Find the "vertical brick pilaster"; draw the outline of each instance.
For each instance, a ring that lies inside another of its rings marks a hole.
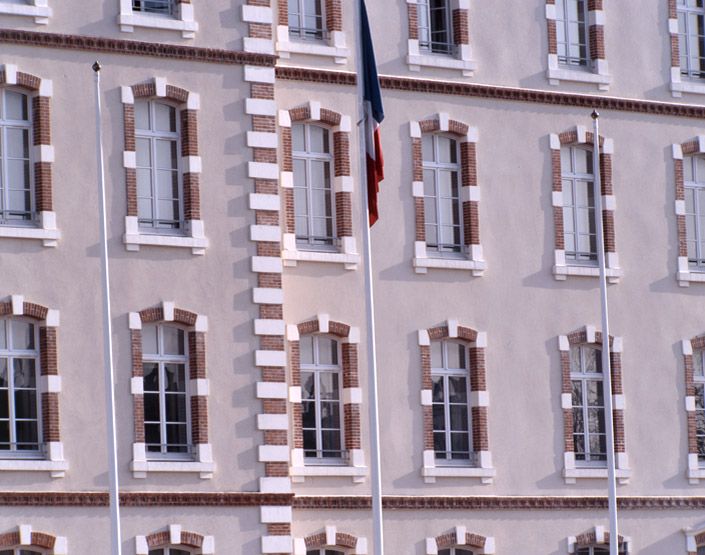
[[[423,169],[422,146],[422,139],[416,137],[411,139],[412,147],[412,173],[414,182],[423,182]],[[421,242],[425,242],[426,238],[425,233],[425,209],[423,197],[415,197],[414,201],[415,207],[415,240]]]
[[[414,40],[418,40],[418,8],[417,4],[408,3],[407,7],[408,27],[409,39]]]
[[[453,22],[453,29],[454,45],[465,45],[469,44],[469,18],[467,9],[454,9],[452,14]]]
[[[52,163],[44,161],[35,161],[34,166],[35,204],[35,209],[37,212],[48,211],[53,211],[53,186]],[[34,146],[45,145],[51,145],[51,98],[43,96],[34,96],[31,101],[32,105],[33,129],[33,137],[32,142]]]
[[[326,24],[328,32],[343,31],[342,12],[342,0],[325,0],[326,14]]]

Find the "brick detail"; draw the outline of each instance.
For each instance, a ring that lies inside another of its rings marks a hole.
[[[464,547],[468,547],[480,549],[484,549],[486,540],[486,537],[474,533],[466,532],[465,538],[457,538],[457,532],[455,530],[439,535],[435,539],[438,549],[447,549],[457,546]]]
[[[468,10],[464,9],[455,9],[452,14],[453,22],[453,30],[454,44],[459,45],[465,45],[469,44],[469,19]]]
[[[326,4],[326,20],[327,30],[330,32],[343,30],[342,13],[342,0],[325,0]]]
[[[604,25],[593,25],[589,27],[589,37],[590,57],[593,61],[598,60],[605,60],[605,54]]]
[[[54,549],[56,541],[56,536],[43,532],[32,532],[30,538],[30,546],[20,546],[20,538],[19,531],[14,532],[10,532],[0,535],[0,548],[25,547],[32,547],[42,549]]]
[[[551,54],[557,55],[557,32],[556,21],[548,19],[547,24],[548,53]],[[554,4],[554,0],[547,0],[547,4]]]
[[[407,3],[408,17],[408,27],[409,39],[414,40],[418,40],[418,8],[417,4]]]
[[[58,375],[57,335],[57,328],[49,328],[42,325],[39,329],[41,375]]]
[[[338,547],[346,549],[353,549],[357,546],[358,538],[352,534],[346,533],[336,532],[335,540],[335,544],[328,544],[326,534],[325,532],[320,532],[306,537],[304,540],[307,550],[318,549],[326,547]]]
[[[149,548],[154,548],[167,547],[171,545],[169,531],[161,531],[149,535],[146,537],[146,541]],[[180,545],[192,548],[202,548],[204,537],[201,535],[194,532],[184,531],[182,530],[180,538]]]

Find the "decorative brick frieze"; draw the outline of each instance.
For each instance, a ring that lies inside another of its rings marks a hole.
[[[599,269],[596,261],[591,265],[572,264],[566,258],[564,227],[563,169],[561,163],[561,149],[579,145],[591,152],[594,139],[593,134],[581,125],[559,134],[551,134],[549,138],[552,173],[552,198],[554,229],[554,261],[553,272],[555,280],[566,280],[569,275],[599,277]],[[605,260],[607,279],[609,283],[618,283],[622,275],[616,248],[614,214],[616,203],[614,195],[612,179],[612,157],[614,148],[612,139],[599,137],[601,190],[603,205],[602,215],[604,234]]]
[[[561,372],[561,407],[563,415],[564,466],[563,474],[566,484],[572,484],[581,478],[607,478],[607,467],[580,466],[580,461],[576,462],[574,441],[571,369],[571,348],[588,345],[598,350],[602,350],[602,333],[591,326],[586,326],[567,334],[559,337],[559,345]],[[629,468],[626,450],[624,422],[624,396],[621,359],[622,349],[622,338],[609,336],[612,383],[615,460],[618,483],[627,484],[632,473]]]
[[[557,12],[555,0],[546,0],[545,5],[547,28],[548,67],[547,76],[551,85],[559,85],[561,81],[582,82],[596,84],[599,90],[608,90],[611,81],[606,60],[604,30],[605,14],[602,1],[589,0],[587,7],[587,19],[584,23],[587,29],[588,58],[587,62],[589,71],[582,71],[567,63],[563,63],[559,60],[557,26]]]
[[[568,549],[568,553],[576,553],[578,549],[602,546],[609,546],[610,536],[609,532],[605,530],[605,526],[596,526],[591,530],[583,533],[576,536],[572,536],[567,539]],[[632,543],[631,538],[618,535],[619,555],[629,555],[632,551]]]
[[[458,320],[450,320],[445,323],[434,327],[417,331],[420,353],[421,381],[421,401],[423,417],[423,443],[424,447],[422,475],[427,483],[434,483],[438,477],[467,477],[480,478],[483,484],[491,484],[495,475],[489,444],[488,417],[489,395],[486,384],[485,350],[487,343],[486,333],[458,324]],[[459,341],[468,346],[469,362],[469,379],[471,403],[470,408],[470,428],[472,436],[473,464],[466,467],[456,466],[452,468],[438,465],[435,456],[433,429],[431,343],[450,339]]]
[[[351,555],[368,555],[367,539],[363,537],[358,537],[352,534],[338,531],[336,526],[330,525],[325,527],[324,531],[301,538],[294,538],[294,555],[306,555],[307,551],[331,548],[339,548],[344,550]]]
[[[355,482],[360,482],[364,477],[364,460],[361,435],[361,402],[358,360],[359,329],[344,323],[331,320],[327,314],[319,314],[317,318],[288,327],[287,334],[289,349],[290,385],[300,391],[295,398],[290,397],[292,408],[292,432],[293,445],[291,473],[297,476],[297,480],[301,480],[307,474],[301,466],[304,462],[303,455],[303,431],[301,397],[300,392],[301,382],[300,337],[305,335],[320,334],[327,334],[340,340],[340,351],[342,372],[343,426],[345,449],[349,454],[349,465],[361,469],[361,474],[352,476]]]
[[[167,529],[162,531],[153,533],[147,536],[136,536],[135,541],[135,551],[136,555],[148,555],[154,549],[171,547],[193,549],[197,549],[200,554],[205,555],[213,555],[215,552],[215,544],[213,536],[207,536],[194,532],[183,530],[182,526],[175,524],[171,524]]]
[[[208,325],[206,317],[187,310],[176,307],[173,302],[164,302],[159,306],[151,307],[129,314],[132,372],[132,385],[134,430],[132,471],[135,478],[145,478],[149,471],[162,472],[179,471],[200,473],[201,478],[211,478],[214,468],[208,431],[208,400],[209,388],[206,369],[206,353],[205,334]],[[188,384],[190,412],[190,428],[191,442],[194,448],[194,460],[185,462],[181,467],[170,465],[167,460],[163,466],[157,461],[148,460],[145,442],[143,371],[142,325],[154,323],[176,324],[185,328],[188,358]]]
[[[477,178],[477,165],[476,146],[478,135],[477,130],[460,121],[450,119],[447,113],[438,113],[434,117],[420,121],[410,121],[410,127],[412,166],[412,193],[414,197],[415,215],[415,236],[413,264],[417,273],[427,273],[429,268],[462,269],[471,271],[473,276],[479,276],[484,273],[486,266],[480,241],[479,212],[480,189]],[[463,243],[463,252],[465,260],[429,256],[426,243],[426,219],[424,197],[422,140],[424,134],[444,134],[452,137],[459,142],[460,200],[462,205]]]
[[[12,548],[17,548],[24,552],[24,550],[33,548],[41,550],[48,555],[65,555],[68,553],[67,546],[67,541],[65,537],[57,536],[44,532],[38,532],[33,530],[31,525],[19,525],[16,531],[0,534],[0,548],[9,548],[13,553]]]
[[[438,550],[445,549],[449,549],[454,547],[465,548],[473,548],[473,553],[480,555],[490,555],[495,553],[495,545],[494,538],[490,537],[486,537],[475,533],[468,532],[466,526],[456,526],[453,530],[435,537],[426,538],[426,555],[438,555]]]
[[[355,269],[359,260],[353,229],[352,199],[353,183],[351,168],[351,147],[350,143],[351,123],[350,117],[323,107],[316,101],[312,101],[279,113],[279,124],[282,134],[283,163],[281,184],[284,201],[283,210],[284,231],[282,255],[286,266],[296,266],[299,260],[307,260],[343,263],[346,269]],[[332,152],[334,204],[336,227],[334,240],[339,253],[307,251],[303,252],[298,249],[295,232],[292,149],[291,126],[298,123],[306,123],[319,124],[330,131],[332,138]]]
[[[454,48],[448,53],[435,52],[427,45],[421,44],[420,40],[419,25],[419,20],[432,21],[429,13],[422,19],[419,15],[419,9],[427,9],[425,5],[420,5],[414,0],[406,0],[407,6],[408,37],[408,48],[407,63],[411,71],[420,71],[422,67],[432,67],[455,70],[460,70],[463,76],[472,76],[476,68],[476,64],[472,59],[469,36],[469,10],[470,0],[449,0],[447,7],[450,11],[452,44]]]

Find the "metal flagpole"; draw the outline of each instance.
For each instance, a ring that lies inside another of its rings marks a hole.
[[[598,258],[600,281],[601,314],[602,324],[602,351],[603,393],[605,400],[608,479],[608,505],[610,529],[609,540],[609,549],[610,555],[619,555],[615,458],[612,383],[612,377],[609,340],[610,336],[608,311],[604,237],[602,192],[601,186],[599,133],[599,114],[596,110],[591,115],[593,122],[593,165],[595,208],[596,212],[595,216],[597,236]]]
[[[362,27],[361,0],[356,1],[356,54],[358,117],[360,192],[362,211],[360,215],[363,229],[363,252],[365,267],[365,293],[367,352],[368,372],[370,432],[371,452],[371,482],[374,555],[384,555],[384,545],[381,470],[379,432],[378,385],[377,374],[376,343],[371,245],[369,218],[369,204],[367,184],[366,149],[368,137],[366,133],[365,118],[372,116],[366,113],[363,105],[364,91],[361,31]]]
[[[109,267],[107,241],[107,221],[106,212],[104,158],[101,127],[102,115],[100,88],[100,76],[101,64],[96,61],[92,67],[95,79],[96,115],[96,136],[99,188],[100,196],[101,238],[101,266],[102,288],[104,356],[105,375],[106,419],[108,424],[109,478],[109,493],[111,524],[111,555],[121,555],[121,542],[120,515],[118,491],[117,450],[114,386],[114,370],[112,354],[112,333],[110,299]]]

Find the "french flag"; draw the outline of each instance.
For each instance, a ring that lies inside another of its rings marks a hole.
[[[384,114],[373,46],[368,18],[364,0],[361,0],[361,45],[362,49],[361,64],[361,77],[363,81],[363,104],[365,116],[365,134],[367,178],[369,217],[369,225],[371,226],[379,219],[378,202],[379,183],[384,179],[383,158],[381,146],[380,125],[384,118]]]

